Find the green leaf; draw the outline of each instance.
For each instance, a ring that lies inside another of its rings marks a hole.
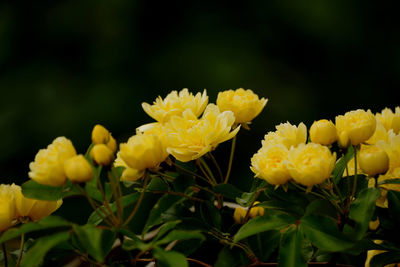
[[[307,237],[314,245],[323,250],[331,252],[336,252],[343,251],[350,248],[354,246],[354,243],[350,240],[342,233],[338,229],[335,221],[330,218],[325,216],[315,215],[309,215],[302,217],[300,225],[302,229]]]
[[[292,214],[296,216],[300,216],[303,215],[304,211],[303,207],[294,205],[292,203],[279,200],[269,200],[260,203],[256,206],[259,206],[269,210],[274,210],[286,212]]]
[[[248,193],[249,192],[243,192],[241,196],[236,198],[236,202],[240,205],[246,207],[250,206],[251,204],[255,199],[256,192],[252,192]]]
[[[159,229],[158,233],[155,239],[156,240],[160,239],[162,237],[168,232],[173,229],[179,224],[183,221],[180,220],[175,220],[177,221],[172,221],[164,223]]]
[[[157,260],[157,266],[160,267],[189,267],[189,265],[184,255],[175,251],[165,251],[161,248],[155,248],[153,251],[153,255]]]
[[[130,231],[126,229],[122,228],[117,228],[114,230],[118,233],[120,233],[127,237],[129,237],[129,239],[124,239],[123,241],[122,248],[125,250],[131,250],[138,249],[143,251],[147,251],[151,246],[153,244],[147,244],[145,243],[137,237],[137,235]]]
[[[30,180],[22,184],[21,189],[22,187],[22,192],[25,197],[42,200],[55,201],[63,198],[63,187],[58,187],[43,185],[38,183],[33,180]]]
[[[328,201],[324,199],[317,199],[309,204],[307,207],[304,215],[312,215],[310,214],[319,215],[325,215],[334,218],[337,216],[336,210],[334,206]]]
[[[382,180],[378,182],[378,185],[389,184],[400,184],[400,178],[393,178],[395,179],[390,179]]]
[[[201,216],[203,221],[209,225],[218,229],[221,229],[222,223],[222,218],[219,210],[212,204],[214,203],[206,202],[200,204],[200,210]]]
[[[243,193],[243,191],[242,191],[233,185],[231,184],[219,184],[213,187],[213,188],[216,193],[220,194],[226,198],[234,200],[237,198],[240,198]]]
[[[159,199],[151,211],[145,226],[143,230],[143,234],[147,233],[148,230],[152,227],[162,223],[163,221],[162,214],[164,213],[175,205],[183,201],[184,199],[183,197],[179,196],[166,194]]]
[[[272,230],[271,231],[267,231],[259,233],[255,235],[248,237],[246,241],[259,260],[262,262],[268,261],[268,260],[270,256],[278,246],[280,242],[281,236],[281,235],[280,231]]]
[[[400,262],[400,252],[385,252],[374,256],[371,260],[370,263],[370,267],[378,267],[385,266],[392,263],[396,263]]]
[[[131,204],[136,202],[139,199],[140,193],[136,192],[122,197],[123,207],[125,207],[131,205]],[[101,223],[102,222],[102,218],[100,217],[98,213],[100,213],[102,214],[101,210],[98,208],[96,211],[92,212],[93,213],[89,216],[88,221],[89,224],[97,225]],[[110,207],[113,212],[116,212],[116,203],[114,202],[112,203],[110,203]],[[105,208],[104,206],[101,207]]]
[[[375,209],[375,205],[377,198],[381,196],[380,189],[376,188],[367,188],[359,193],[359,194],[355,201],[351,204],[350,209],[349,218],[355,222],[355,226],[354,228],[346,224],[343,232],[349,234],[356,240],[361,240],[368,228],[369,223],[373,215]]]
[[[338,184],[342,177],[348,163],[354,156],[354,149],[351,145],[347,150],[345,155],[340,158],[335,165],[334,169],[331,176],[333,180],[336,184]]]
[[[70,227],[73,225],[72,224],[60,217],[56,216],[47,216],[37,222],[31,222],[24,224],[21,226],[17,228],[12,228],[5,232],[0,236],[0,244],[7,241],[15,238],[23,234],[25,234],[31,232],[49,229],[54,228],[66,227]]]
[[[22,267],[32,267],[41,266],[45,256],[50,250],[59,244],[66,241],[70,238],[70,232],[61,232],[48,236],[46,236],[36,240],[35,244],[25,253],[22,259],[21,264]]]
[[[163,238],[155,242],[156,245],[160,245],[167,244],[176,240],[181,240],[198,239],[204,241],[205,239],[204,235],[199,231],[176,230],[175,230],[173,230],[169,233]]]
[[[388,207],[389,211],[393,218],[397,223],[400,223],[400,193],[393,191],[389,190],[387,191]]]
[[[103,229],[97,228],[93,225],[88,224],[81,226],[74,225],[74,230],[78,240],[87,253],[93,257],[98,262],[103,262],[105,257],[110,251],[115,240],[115,233],[111,231]]]
[[[217,260],[214,265],[216,267],[236,267],[241,265],[240,260],[237,259],[237,254],[236,254],[228,248],[226,247],[225,247],[219,252]]]
[[[291,224],[296,223],[296,218],[292,216],[280,213],[272,212],[270,209],[266,215],[252,219],[241,227],[234,237],[234,242],[237,242],[252,235],[262,232],[270,230],[278,230],[287,227]]]
[[[301,232],[297,230],[297,226],[291,226],[287,231],[282,234],[282,237],[279,250],[279,256],[278,267],[298,267],[307,266],[307,263],[301,254],[303,236]]]

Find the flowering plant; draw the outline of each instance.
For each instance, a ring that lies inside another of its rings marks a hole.
[[[40,149],[30,167],[29,180],[22,185],[0,185],[0,243],[2,247],[1,260],[4,266],[53,266],[67,264],[78,266],[88,264],[92,266],[143,266],[154,263],[158,266],[267,266],[276,263],[280,266],[303,266],[319,263],[378,266],[400,262],[400,237],[396,227],[400,222],[400,107],[394,111],[387,109],[375,115],[370,111],[356,110],[336,117],[335,123],[326,119],[313,122],[308,133],[306,124],[282,123],[266,134],[261,147],[250,160],[255,177],[250,190],[246,192],[230,183],[236,141],[241,128],[249,130],[250,123],[265,107],[268,99],[260,98],[250,90],[238,89],[219,93],[216,104],[209,104],[206,92],[194,94],[183,88],[180,92],[174,91],[164,98],[159,97],[153,104],[143,103],[143,110],[156,121],[139,127],[136,134],[118,145],[110,131],[100,125],[94,126],[91,137],[92,142],[84,155],[78,154],[70,140],[59,136],[45,149]],[[84,196],[94,211],[86,218],[87,224],[80,225],[64,218],[62,213],[51,215],[68,199]],[[220,143],[227,141],[232,143],[227,169],[223,169],[212,153]]]

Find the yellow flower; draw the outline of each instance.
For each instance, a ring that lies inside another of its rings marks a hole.
[[[27,198],[22,194],[20,186],[13,184],[11,186],[15,198],[16,218],[29,218],[34,221],[37,221],[44,217],[49,215],[58,209],[62,205],[62,200],[54,201],[45,201]]]
[[[243,223],[243,221],[247,212],[247,210],[239,206],[240,207],[235,208],[233,216],[234,220],[237,224],[239,224]]]
[[[92,143],[95,144],[106,144],[114,154],[117,148],[117,144],[116,141],[111,134],[106,128],[99,124],[98,124],[96,125],[95,125],[92,131]]]
[[[394,170],[400,167],[400,135],[395,135],[391,129],[388,133],[388,142],[380,141],[378,141],[376,145],[382,148],[388,154],[389,160],[389,169],[387,173],[387,174],[391,174]]]
[[[376,119],[384,126],[386,130],[390,130],[391,129],[393,130],[395,134],[399,134],[400,130],[400,107],[396,107],[395,110],[395,114],[390,108],[386,108],[381,111],[381,113],[376,113]]]
[[[68,159],[76,155],[76,151],[71,141],[64,137],[57,137],[46,149],[42,149],[36,154],[34,162],[31,162],[29,166],[30,170],[29,177],[38,183],[45,185],[54,186],[60,186],[65,183],[67,178],[64,171],[64,162]]]
[[[127,181],[130,175],[131,179],[128,180],[134,180],[139,177],[143,174],[145,169],[154,169],[158,167],[168,156],[166,149],[159,136],[154,134],[138,134],[133,136],[125,143],[120,144],[120,150],[119,155],[122,160],[129,168],[124,177]],[[141,175],[138,177],[136,176]]]
[[[67,177],[70,181],[78,183],[87,182],[91,180],[93,176],[92,175],[92,168],[89,163],[83,155],[77,155],[67,160],[64,164],[64,169]]]
[[[359,165],[363,173],[368,174],[366,175],[374,176],[378,174],[382,174],[388,171],[389,165],[389,158],[386,152],[381,148],[377,146],[373,145],[362,145],[358,155],[359,157]]]
[[[374,133],[366,142],[368,144],[375,144],[379,141],[383,141],[387,143],[389,140],[389,134],[388,132],[379,120],[377,120],[376,123],[376,129]]]
[[[328,179],[334,167],[336,158],[336,153],[332,154],[328,148],[319,144],[311,143],[306,144],[299,144],[296,148],[292,147],[289,152],[288,159],[285,163],[287,167],[292,178],[297,182],[303,185],[308,186],[312,186],[321,183],[327,179]]]
[[[342,177],[351,176],[355,175],[355,163],[354,156],[352,159],[348,161],[347,166],[347,171],[345,170]],[[362,171],[359,165],[359,159],[357,162],[357,174],[361,174],[362,172]]]
[[[325,119],[323,119],[318,121],[314,121],[314,122],[310,128],[310,138],[312,142],[324,145],[330,145],[335,142],[338,138],[336,128],[332,121],[329,121]]]
[[[113,152],[106,144],[98,144],[94,145],[90,152],[90,155],[93,160],[99,165],[107,166],[108,165],[111,163],[114,157]]]
[[[397,168],[389,172],[384,175],[379,176],[378,181],[379,182],[389,179],[400,178],[400,167],[397,167]],[[391,190],[400,192],[400,184],[383,184],[379,187],[389,190]]]
[[[130,168],[122,159],[120,155],[120,152],[118,152],[117,155],[117,157],[114,163],[114,166],[117,167],[123,167],[125,168],[122,173],[120,179],[122,181],[135,181],[141,178],[144,174],[145,170],[138,170]]]
[[[374,231],[379,227],[380,223],[379,218],[375,218],[377,219],[373,221],[371,220],[369,223],[369,229],[373,231]]]
[[[185,88],[178,93],[177,91],[173,91],[166,96],[164,100],[160,96],[153,102],[153,106],[147,103],[142,103],[142,107],[146,113],[157,121],[163,123],[169,121],[172,116],[176,115],[181,116],[184,111],[188,109],[197,117],[203,112],[206,107],[208,102],[208,97],[205,89],[202,94],[198,92],[195,96]]]
[[[238,127],[232,130],[232,126],[235,122],[235,118],[232,111],[228,111],[220,112],[219,108],[213,104],[209,104],[206,109],[202,117],[199,120],[190,110],[186,110],[181,116],[174,116],[166,126],[167,136],[169,145],[168,146],[167,151],[179,160],[185,162],[199,158],[205,154],[215,149],[219,144],[232,138],[236,135],[240,127]]]
[[[269,183],[275,185],[285,184],[291,177],[287,168],[284,162],[288,156],[288,149],[282,144],[278,144],[274,145],[272,144],[270,145],[264,146],[253,156],[251,160],[252,166],[250,167],[252,171],[257,175],[254,176],[265,180]]]
[[[368,250],[367,252],[367,256],[365,264],[365,267],[370,267],[370,262],[373,257],[377,255],[388,251],[384,250]],[[388,264],[383,267],[394,267],[399,266],[399,263],[394,263],[392,264]],[[380,244],[384,241],[380,240],[373,240],[375,244]]]
[[[2,184],[0,186],[0,233],[5,230],[12,226],[15,215],[15,206],[14,195],[10,185],[6,185]]]
[[[250,218],[254,218],[258,216],[263,216],[265,213],[265,211],[263,207],[255,206],[257,205],[261,202],[258,201],[255,201],[251,209],[250,210],[249,214]]]
[[[304,123],[300,123],[298,126],[292,125],[288,122],[286,123],[282,123],[276,126],[276,132],[270,132],[267,134],[262,142],[263,146],[270,144],[284,144],[289,150],[293,146],[295,147],[300,144],[304,144],[307,139],[307,129]]]
[[[252,121],[263,109],[267,103],[268,99],[263,98],[259,99],[258,95],[254,93],[251,89],[245,90],[242,88],[235,90],[229,90],[218,93],[217,101],[217,105],[221,111],[229,110],[233,112],[235,116],[235,123],[248,123]]]
[[[357,110],[348,112],[343,115],[336,116],[336,125],[337,131],[340,141],[341,145],[347,145],[349,142],[353,145],[357,145],[366,141],[374,134],[376,127],[376,121],[375,117],[370,110],[366,111],[359,109]],[[348,141],[343,137],[347,134]]]

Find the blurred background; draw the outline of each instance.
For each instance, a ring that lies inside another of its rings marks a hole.
[[[400,104],[397,96],[400,84],[400,41],[398,27],[398,8],[390,1],[339,0],[335,1],[280,1],[274,0],[252,1],[136,1],[132,0],[8,1],[2,0],[0,7],[0,183],[12,182],[21,183],[28,179],[29,164],[39,149],[44,148],[59,135],[71,139],[79,152],[84,153],[89,144],[92,127],[98,122],[110,130],[119,142],[124,141],[135,132],[136,127],[152,121],[141,108],[141,102],[153,102],[158,95],[164,97],[172,90],[188,88],[193,92],[207,90],[211,102],[215,102],[218,91],[240,88],[251,89],[270,100],[263,112],[253,122],[251,131],[241,130],[238,137],[238,145],[233,172],[233,182],[246,189],[253,176],[249,168],[251,156],[259,149],[264,134],[275,129],[274,125],[288,121],[295,125],[303,121],[309,127],[314,120],[325,118],[334,120],[335,116],[357,108],[371,109],[375,113],[386,107],[394,108]],[[215,151],[223,166],[228,160],[230,141]]]

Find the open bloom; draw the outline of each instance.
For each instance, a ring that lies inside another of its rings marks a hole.
[[[235,123],[246,123],[250,122],[260,113],[267,103],[268,99],[263,98],[259,99],[258,95],[254,93],[251,89],[245,90],[242,88],[235,90],[229,90],[218,93],[217,101],[217,105],[221,111],[229,110],[233,112],[235,116]]]
[[[264,146],[252,157],[251,162],[252,163],[251,170],[255,173],[255,177],[257,177],[265,180],[269,183],[275,185],[285,184],[291,177],[289,172],[284,162],[288,156],[288,149],[282,144],[273,144]]]
[[[321,183],[327,179],[328,179],[334,167],[336,159],[336,153],[332,154],[328,148],[319,144],[311,143],[306,144],[301,144],[296,147],[291,148],[288,155],[288,159],[285,163],[292,178],[297,182],[303,185],[308,186],[312,186]]]
[[[227,111],[221,112],[217,106],[213,104],[209,104],[204,112],[203,116],[199,120],[191,110],[186,110],[182,116],[175,116],[171,118],[170,122],[166,124],[167,136],[169,140],[167,151],[179,160],[185,162],[199,158],[205,154],[215,149],[219,144],[232,138],[236,135],[239,130],[239,126],[232,131],[232,126],[235,122],[235,118],[232,111]]]
[[[197,117],[200,116],[206,107],[208,102],[208,97],[205,89],[202,94],[200,92],[194,95],[185,88],[178,93],[177,91],[173,91],[169,94],[163,100],[160,95],[154,102],[153,105],[146,103],[142,103],[142,108],[149,116],[153,118],[157,121],[163,123],[169,121],[172,116],[176,115],[181,116],[184,111],[188,109]]]
[[[6,185],[2,184],[0,186],[0,233],[5,230],[12,226],[15,215],[15,206],[14,195],[10,185]]]
[[[62,204],[63,200],[53,201],[47,201],[32,199],[26,197],[22,194],[20,186],[13,184],[11,187],[14,195],[15,201],[15,212],[16,210],[15,218],[28,218],[33,221],[37,221],[46,216],[50,215],[59,208]]]
[[[262,142],[263,146],[270,144],[284,144],[289,150],[293,146],[295,147],[300,144],[304,144],[307,139],[307,129],[305,123],[300,123],[298,126],[292,125],[288,122],[275,126],[276,130],[275,132],[269,132],[264,138]]]
[[[45,185],[54,186],[60,186],[65,183],[67,178],[64,169],[64,164],[66,160],[76,155],[76,151],[71,141],[64,137],[57,137],[46,149],[42,149],[36,154],[34,162],[31,162],[29,166],[30,170],[29,177],[38,183]]]
[[[310,138],[313,143],[318,143],[324,145],[330,145],[336,141],[338,137],[337,138],[337,133],[335,125],[330,121],[325,119],[321,119],[323,120],[315,121],[310,128]]]
[[[389,133],[378,119],[376,122],[376,128],[374,134],[364,143],[371,144],[375,144],[379,141],[383,141],[387,143],[389,140]],[[390,131],[392,131],[391,129]]]
[[[395,108],[395,112],[393,112],[390,108],[386,108],[381,111],[381,113],[376,113],[376,119],[384,126],[386,130],[390,130],[391,129],[393,130],[395,134],[399,134],[400,130],[400,108],[399,106]]]
[[[375,117],[370,110],[366,111],[359,109],[352,111],[348,112],[343,115],[336,116],[336,126],[339,140],[342,146],[346,146],[350,144],[357,145],[366,141],[374,134],[376,127],[376,121]]]

